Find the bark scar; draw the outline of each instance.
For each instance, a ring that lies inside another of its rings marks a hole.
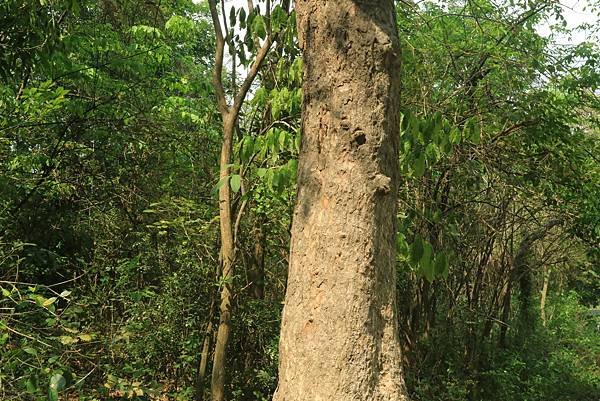
[[[373,183],[375,188],[375,193],[384,195],[389,193],[391,189],[390,185],[391,183],[391,178],[385,175],[379,173],[378,172],[373,179]]]

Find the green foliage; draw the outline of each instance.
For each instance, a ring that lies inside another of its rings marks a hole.
[[[545,3],[512,2],[499,5],[484,1],[466,2],[404,4],[398,8],[398,17],[404,49],[404,88],[400,166],[404,174],[400,194],[398,257],[400,324],[406,352],[407,384],[413,400],[501,400],[592,399],[597,390],[597,349],[590,347],[571,348],[550,327],[586,327],[579,314],[571,311],[567,320],[559,322],[548,304],[543,312],[536,308],[546,280],[547,295],[566,308],[566,303],[580,307],[578,301],[558,294],[565,289],[561,280],[574,280],[588,307],[598,305],[597,285],[591,283],[596,273],[598,238],[595,234],[597,218],[598,161],[594,155],[598,148],[598,101],[590,91],[597,91],[597,52],[590,51],[589,45],[557,48],[536,33],[535,24],[552,15],[560,14],[560,10]],[[582,342],[597,341],[597,331],[574,331],[567,336]],[[514,263],[520,249],[525,261],[517,270]],[[545,230],[546,221],[560,220],[560,226]],[[531,232],[543,232],[532,241]],[[563,376],[568,385],[562,386],[558,378]],[[584,55],[577,63],[574,54]]]
[[[0,400],[31,400],[203,399],[207,397],[209,378],[198,376],[203,347],[218,323],[218,289],[224,284],[219,269],[219,216],[216,191],[225,184],[232,189],[232,209],[236,214],[236,275],[226,281],[233,291],[233,327],[228,359],[228,400],[269,400],[276,386],[279,324],[286,279],[289,235],[301,143],[302,61],[297,44],[294,11],[288,12],[289,2],[272,2],[269,14],[261,1],[252,10],[226,7],[228,60],[224,78],[228,97],[241,81],[230,74],[246,71],[267,34],[276,38],[244,105],[237,125],[230,175],[220,180],[218,169],[221,125],[212,85],[214,36],[206,2],[175,0],[157,2],[53,0],[7,0],[0,5],[0,229]],[[599,306],[600,210],[599,50],[595,42],[557,47],[534,28],[551,17],[561,19],[559,5],[540,1],[495,3],[480,0],[398,4],[398,22],[403,48],[399,210],[397,248],[399,323],[405,354],[405,375],[412,400],[595,400],[600,392],[598,319],[587,312]],[[514,260],[522,247],[525,264],[517,271]],[[547,302],[542,312],[540,295],[546,282]],[[561,222],[544,232],[545,225],[555,219]],[[531,313],[528,321],[519,318],[527,308]],[[527,242],[539,230],[541,238]]]
[[[579,304],[577,297],[573,292],[555,298],[550,306],[551,316],[547,327],[537,333],[520,346],[508,350],[493,360],[489,371],[482,374],[481,399],[488,399],[525,400],[544,400],[551,399],[574,400],[594,400],[600,389],[600,379],[598,375],[596,361],[600,351],[598,344],[599,334],[594,324],[586,324],[586,309]]]

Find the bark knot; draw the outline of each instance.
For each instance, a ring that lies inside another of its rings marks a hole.
[[[391,186],[391,178],[385,175],[381,174],[376,174],[374,178],[373,177],[373,182],[376,194],[380,194],[384,195],[389,193],[391,189],[390,184]]]

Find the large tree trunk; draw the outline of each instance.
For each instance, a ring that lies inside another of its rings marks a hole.
[[[299,39],[304,58],[303,141],[298,174],[298,197],[293,220],[288,285],[284,309],[280,345],[279,383],[274,397],[275,401],[370,401],[407,399],[402,374],[395,301],[395,259],[396,197],[398,184],[399,102],[399,50],[393,1],[297,0],[296,5]]]

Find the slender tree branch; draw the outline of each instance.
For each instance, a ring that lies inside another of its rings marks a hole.
[[[249,90],[260,69],[260,67],[265,58],[268,53],[273,42],[273,37],[269,35],[266,39],[265,42],[258,52],[254,61],[247,75],[234,99],[233,108],[233,113],[238,113]]]
[[[227,103],[223,86],[222,77],[225,40],[223,34],[217,9],[216,0],[209,0],[209,6],[215,32],[216,40],[216,44],[215,65],[212,78],[214,87],[216,93],[219,110],[222,115],[227,115],[229,112],[229,107]]]

